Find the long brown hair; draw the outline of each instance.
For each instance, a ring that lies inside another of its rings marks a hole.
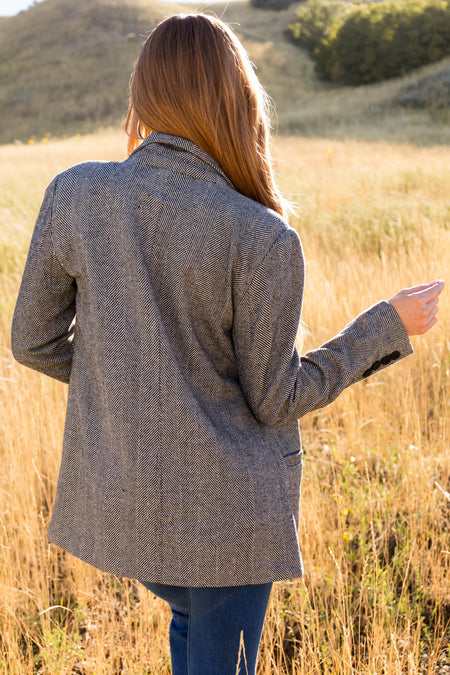
[[[286,217],[286,204],[275,181],[269,144],[268,98],[258,80],[246,52],[238,39],[226,24],[214,17],[201,14],[174,15],[160,23],[148,36],[136,63],[130,86],[130,100],[125,126],[129,138],[127,151],[132,152],[141,142],[137,126],[144,137],[153,132],[162,132],[186,138],[192,141],[216,159],[238,191]]]

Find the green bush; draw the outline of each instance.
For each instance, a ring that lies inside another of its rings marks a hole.
[[[398,76],[421,66],[440,60],[450,53],[450,0],[386,0],[385,2],[354,7],[344,18],[335,19],[324,38],[318,43],[313,52],[317,72],[319,76],[340,83],[354,85],[374,82]]]
[[[285,9],[291,5],[294,0],[249,0],[252,7],[263,9],[281,10]]]
[[[285,34],[295,43],[311,52],[318,46],[321,41],[327,37],[330,30],[337,19],[349,11],[349,6],[340,0],[309,0],[297,10],[295,19],[285,30]]]

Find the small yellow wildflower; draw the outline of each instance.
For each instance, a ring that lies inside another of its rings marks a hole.
[[[348,531],[344,531],[343,536],[344,541],[350,541],[353,539],[353,535],[352,533]]]
[[[48,143],[48,139],[47,137],[43,137],[42,139],[42,143]]]
[[[35,142],[33,138],[31,138],[28,140],[28,144],[30,145],[33,145]]]

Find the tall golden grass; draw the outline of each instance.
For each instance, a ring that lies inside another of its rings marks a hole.
[[[305,461],[300,540],[307,570],[304,578],[275,585],[263,635],[259,674],[296,675],[362,675],[433,674],[443,672],[450,648],[450,460],[449,445],[450,311],[448,290],[441,298],[440,321],[427,336],[414,339],[415,355],[346,391],[333,405],[302,419]],[[121,579],[92,568],[46,542],[46,531],[57,482],[66,394],[65,386],[16,365],[9,350],[9,326],[30,234],[45,187],[56,172],[83,159],[121,159],[126,141],[115,131],[30,147],[0,147],[0,214],[3,226],[0,236],[0,552],[0,673],[15,675],[70,673],[87,675],[129,673],[170,674],[167,633],[170,614],[162,602],[133,580]],[[281,138],[276,145],[281,186],[300,204],[295,224],[302,238],[307,262],[307,278],[303,320],[309,331],[304,350],[321,344],[363,308],[407,285],[447,276],[450,268],[450,172],[447,149],[402,145]]]

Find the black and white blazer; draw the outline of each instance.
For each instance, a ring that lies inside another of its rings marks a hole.
[[[127,577],[182,586],[221,586],[262,583],[301,576],[302,565],[297,536],[302,462],[298,418],[333,401],[345,387],[413,352],[399,315],[387,301],[379,302],[360,315],[331,341],[301,357],[294,346],[300,318],[304,280],[304,263],[299,236],[277,214],[237,192],[217,162],[187,139],[156,133],[151,135],[124,162],[88,162],[73,167],[57,176],[48,187],[33,235],[12,325],[12,349],[17,361],[69,384],[63,453],[55,502],[48,532],[49,540],[96,568]]]

